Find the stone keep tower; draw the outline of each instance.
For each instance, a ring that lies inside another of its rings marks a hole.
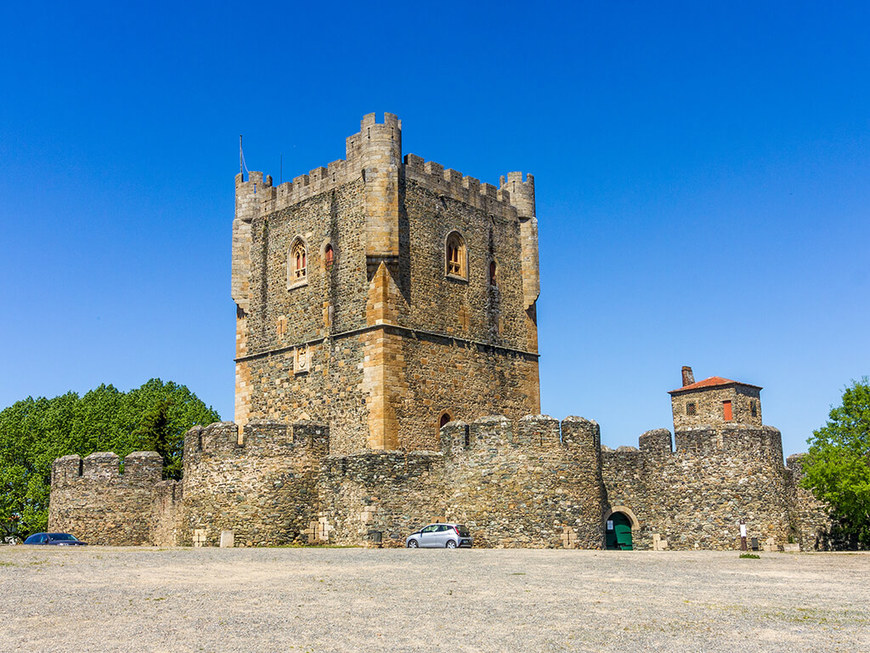
[[[349,453],[370,449],[438,449],[438,428],[449,421],[499,413],[515,418],[540,412],[536,316],[536,302],[539,292],[537,232],[533,176],[510,172],[497,188],[411,154],[402,157],[401,122],[389,112],[380,124],[372,113],[363,118],[360,131],[346,139],[346,157],[275,187],[260,171],[236,176],[236,207],[233,228],[232,295],[237,307],[236,392],[235,420],[240,426],[253,419],[312,420],[329,425],[331,453]]]

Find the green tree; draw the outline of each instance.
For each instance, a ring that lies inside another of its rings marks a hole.
[[[866,377],[843,390],[842,405],[831,409],[827,424],[814,432],[809,441],[809,454],[804,464],[805,476],[802,483],[830,507],[839,523],[839,527],[853,546],[870,547],[870,386]]]
[[[96,451],[112,451],[122,457],[136,450],[155,450],[163,456],[165,478],[180,478],[182,467],[183,434],[194,425],[211,423],[220,419],[218,414],[195,396],[187,387],[158,379],[151,379],[140,387],[124,393],[109,385],[103,384],[81,396],[72,392],[51,399],[27,397],[0,412],[0,533],[16,531],[21,535],[46,529],[52,463],[56,458],[70,454],[85,456]]]

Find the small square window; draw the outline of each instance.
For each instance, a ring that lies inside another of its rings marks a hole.
[[[696,403],[694,402],[688,402],[686,405],[686,414],[690,416],[695,416],[697,411],[696,407]]]

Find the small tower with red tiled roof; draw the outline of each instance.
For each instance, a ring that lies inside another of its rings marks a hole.
[[[758,427],[762,425],[760,398],[761,387],[739,382],[716,376],[695,382],[691,367],[682,367],[683,386],[669,392],[672,399],[672,407],[675,432],[696,428],[729,425]]]

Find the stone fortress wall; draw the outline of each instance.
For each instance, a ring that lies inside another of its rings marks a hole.
[[[749,537],[780,547],[793,540],[807,550],[822,546],[826,515],[812,495],[798,487],[800,456],[792,456],[784,467],[779,432],[772,427],[712,429],[677,438],[674,450],[670,432],[661,428],[639,436],[639,447],[620,447],[616,452],[601,446],[598,424],[576,416],[560,421],[544,416],[528,416],[516,421],[494,415],[468,423],[454,421],[442,427],[438,451],[369,451],[346,455],[329,455],[329,428],[318,424],[253,421],[241,428],[230,422],[194,428],[186,435],[184,475],[182,481],[161,481],[159,460],[154,453],[128,455],[121,475],[115,454],[93,454],[83,461],[73,455],[55,461],[51,500],[50,529],[73,532],[97,544],[218,546],[223,531],[232,531],[236,547],[320,543],[401,546],[406,536],[429,521],[446,520],[468,524],[478,546],[602,548],[606,518],[614,511],[623,511],[632,518],[635,549],[732,549],[739,546],[738,520],[745,519]]]
[[[634,544],[640,548],[731,548],[736,544],[738,519],[745,519],[751,536],[778,546],[793,540],[815,547],[825,517],[817,502],[798,486],[800,458],[783,465],[780,432],[761,423],[760,388],[715,376],[695,384],[690,367],[683,369],[683,386],[671,392],[675,435],[662,429],[640,435],[639,447],[601,448],[598,424],[582,418],[551,419],[540,413],[536,303],[540,290],[534,177],[511,171],[494,186],[402,151],[402,125],[395,115],[367,115],[345,143],[346,158],[277,186],[261,172],[236,175],[231,292],[237,308],[235,421],[194,428],[185,437],[183,480],[162,482],[158,454],[138,451],[123,461],[108,453],[58,459],[53,469],[50,526],[104,544],[218,545],[223,533],[232,532],[234,543],[247,546],[321,542],[402,544],[404,536],[430,520],[465,522],[481,546],[603,547],[609,517],[619,512],[631,521]]]

